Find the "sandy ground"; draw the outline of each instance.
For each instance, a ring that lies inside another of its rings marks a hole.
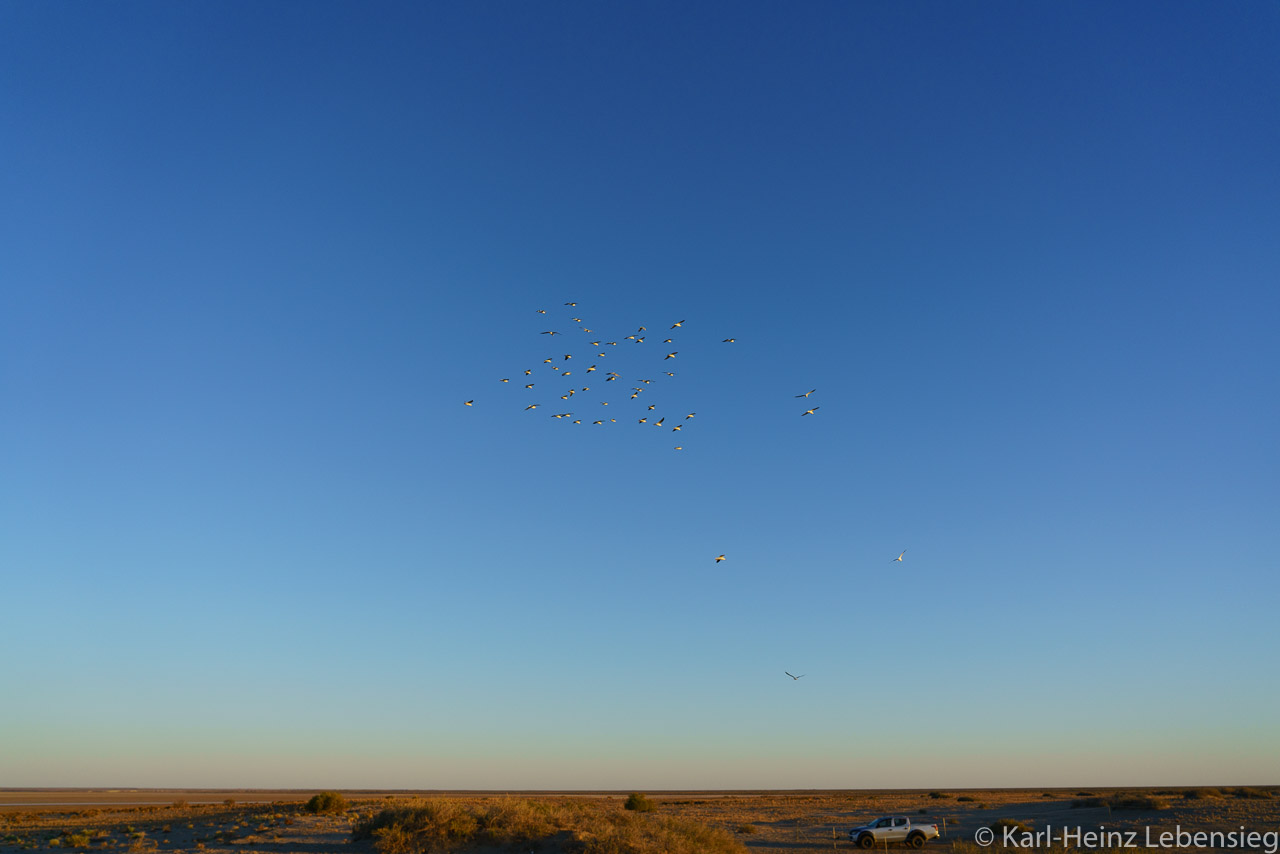
[[[952,790],[939,799],[926,792],[728,792],[649,793],[661,813],[693,819],[729,830],[753,852],[854,851],[846,836],[849,827],[885,814],[903,814],[947,828],[945,838],[931,842],[924,850],[976,850],[962,844],[974,841],[974,832],[1000,818],[1019,819],[1035,828],[1136,831],[1141,850],[1146,830],[1239,830],[1280,833],[1280,796],[1269,799],[1213,798],[1189,800],[1176,793],[1160,795],[1169,803],[1167,809],[1135,812],[1072,808],[1076,790]],[[312,816],[301,809],[310,792],[109,790],[0,790],[0,854],[37,850],[201,852],[205,854],[260,852],[275,854],[364,854],[373,850],[369,844],[351,842],[351,826],[359,816],[410,798],[410,793],[345,792],[353,808],[337,816]],[[428,793],[428,797],[589,797],[619,809],[623,794],[581,793],[483,793]],[[1205,854],[1214,848],[1185,848],[1173,854]]]

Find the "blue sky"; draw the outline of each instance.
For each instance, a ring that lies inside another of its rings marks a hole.
[[[1280,11],[1268,3],[353,4],[61,2],[0,5],[0,224],[4,273],[0,287],[0,650],[0,785],[311,786],[522,788],[1002,786],[1275,783],[1276,635],[1280,226]]]

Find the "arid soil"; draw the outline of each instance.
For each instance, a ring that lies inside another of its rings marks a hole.
[[[1016,819],[1035,829],[1136,831],[1134,847],[1147,849],[1146,840],[1166,831],[1244,830],[1275,834],[1280,831],[1280,794],[1245,797],[1212,794],[1188,799],[1181,790],[1138,790],[1163,802],[1162,806],[1131,810],[1075,807],[1072,803],[1089,796],[1114,794],[1114,790],[1099,789],[1088,792],[1051,790],[856,791],[647,793],[659,806],[659,813],[696,820],[731,831],[748,849],[768,852],[853,851],[846,832],[853,826],[882,815],[901,814],[945,828],[945,836],[924,849],[974,852],[975,831],[1000,819]],[[620,809],[626,793],[400,793],[346,792],[351,808],[331,817],[307,814],[302,807],[311,792],[189,791],[30,791],[0,790],[0,854],[37,850],[201,852],[205,854],[245,854],[252,852],[315,854],[363,854],[374,850],[368,842],[351,842],[351,825],[361,816],[416,796],[468,799],[514,797],[588,799],[607,809]],[[1173,854],[1194,854],[1243,848],[1183,847]],[[991,848],[1005,849],[998,840]],[[1267,852],[1266,844],[1252,850]]]

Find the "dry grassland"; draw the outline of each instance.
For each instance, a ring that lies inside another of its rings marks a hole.
[[[378,795],[347,792],[348,809],[333,815],[311,815],[304,810],[305,795],[280,796],[275,802],[257,802],[273,793],[240,794],[236,803],[190,804],[176,791],[170,804],[147,806],[84,806],[88,793],[27,795],[0,791],[0,825],[0,854],[30,851],[197,852],[204,854],[286,854],[406,854],[415,850],[600,854],[648,854],[652,852],[811,852],[854,849],[845,836],[850,827],[881,815],[902,814],[947,828],[945,838],[928,843],[925,850],[973,854],[985,850],[973,844],[974,832],[1001,819],[1017,820],[1034,829],[1072,827],[1124,831],[1167,830],[1280,832],[1280,794],[1271,789],[1203,789],[1163,790],[1012,790],[647,793],[657,808],[648,813],[623,810],[623,794],[475,794]],[[432,815],[433,829],[419,824],[416,837],[399,818]],[[1192,848],[1173,854],[1206,854],[1212,848]],[[449,821],[457,833],[440,830]]]

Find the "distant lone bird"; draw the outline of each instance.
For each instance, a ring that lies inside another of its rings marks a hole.
[[[637,331],[640,332],[644,332],[646,331],[646,327],[642,326],[640,327],[639,327]]]
[[[524,372],[525,375],[529,375],[532,373],[532,369],[526,369]]]
[[[567,306],[576,307],[578,303],[574,302],[567,302],[563,305]]]
[[[806,393],[794,396],[797,398],[806,398],[813,393],[816,392],[816,388]]]
[[[530,405],[525,408],[526,411],[534,409],[538,407],[540,405],[535,403]]]
[[[604,423],[603,420],[598,420],[593,422],[593,424],[597,425],[601,425]]]
[[[648,408],[650,411],[656,408],[656,404],[654,405],[649,405]]]
[[[716,563],[726,560],[726,555],[722,554],[714,559]]]
[[[674,329],[675,328],[681,327],[684,321],[685,320],[683,320],[673,324],[670,328]]]
[[[673,431],[679,431],[682,429],[682,425],[677,425],[672,428]]]
[[[696,413],[689,413],[686,417],[686,419],[690,419],[694,417],[695,417]]]
[[[673,343],[673,339],[672,339],[668,338],[670,339],[665,339],[663,343]]]
[[[501,382],[506,383],[510,381],[509,378],[504,378],[500,380]]]
[[[544,314],[546,313],[546,310],[539,309],[538,311],[537,309],[537,313]]]
[[[565,354],[563,358],[566,360],[570,359],[573,357],[569,354]]]
[[[799,680],[797,679],[802,678],[807,674],[802,674],[798,676],[791,674],[788,671],[784,671],[785,674],[789,676],[794,680]]]
[[[580,323],[582,318],[578,318],[574,317],[576,318],[571,318],[573,322]]]
[[[676,373],[672,372],[664,372],[670,377],[674,377]]]
[[[531,384],[526,384],[525,387],[526,389],[530,389],[534,387],[535,383],[529,383]]]
[[[677,355],[678,351],[676,351],[665,355],[664,360],[673,358]]]
[[[802,417],[805,415],[812,414],[817,411],[820,407],[815,407],[802,413]]]
[[[736,342],[736,338],[727,338],[722,341],[722,343],[732,343]]]
[[[562,371],[562,376],[569,376],[573,373],[570,371]]]
[[[540,334],[556,335],[561,333],[554,331],[545,331]]]
[[[903,562],[903,558],[906,550],[904,549],[902,553],[896,558],[890,562]]]
[[[682,446],[675,446],[674,449],[677,450],[681,450],[683,449]]]
[[[637,422],[642,424],[647,422],[647,417],[643,417],[638,420],[639,421]]]
[[[467,400],[469,401],[465,401],[464,405],[468,406],[472,406],[472,405],[474,401],[472,400]]]

